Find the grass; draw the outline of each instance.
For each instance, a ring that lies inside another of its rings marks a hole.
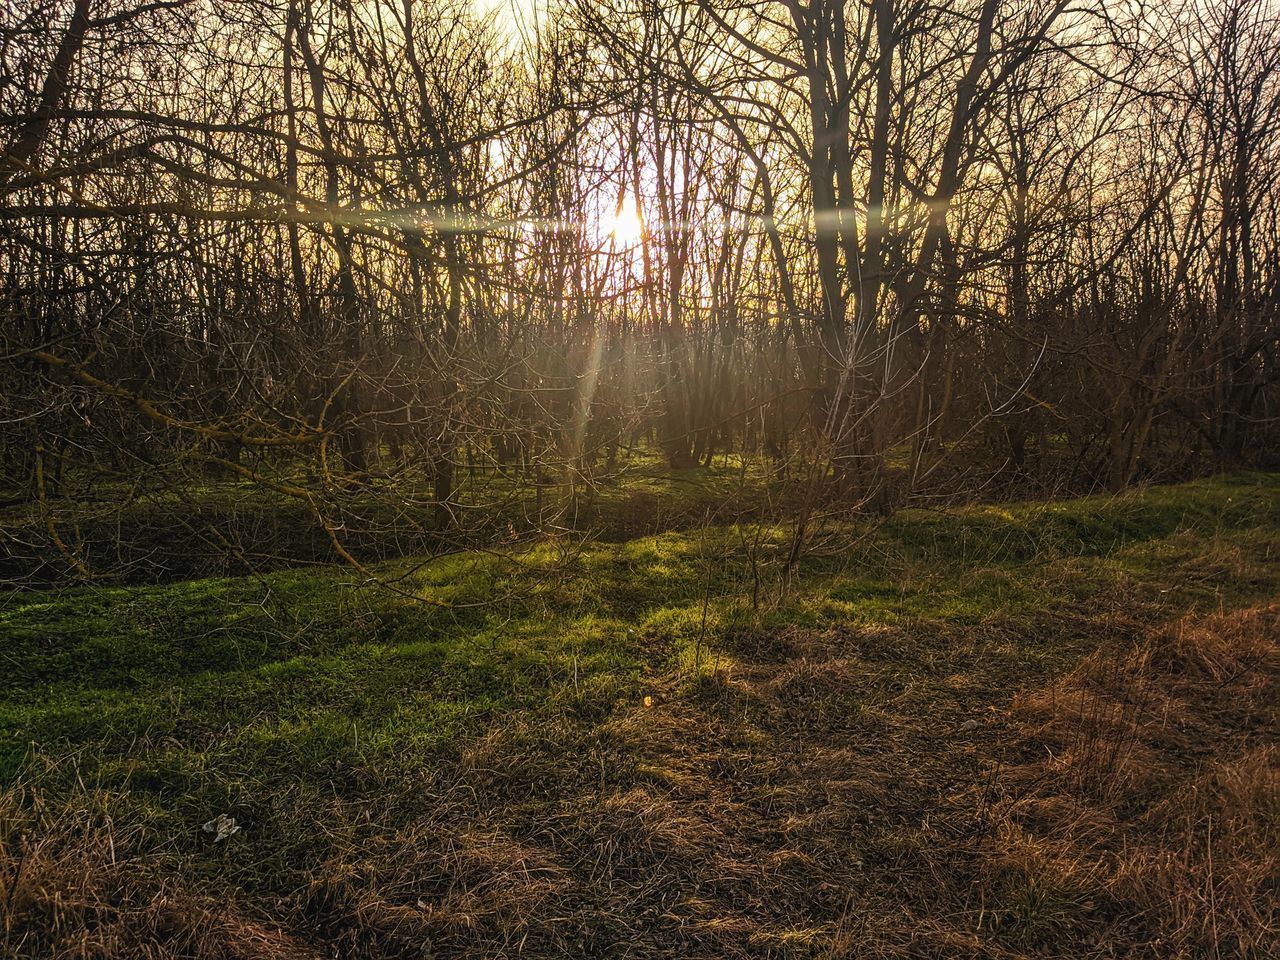
[[[1275,678],[1280,668],[1280,603],[1196,620],[1183,620],[1164,630],[1094,652],[1052,686],[1019,697],[1011,710],[1013,758],[994,820],[1001,827],[991,843],[992,864],[1019,887],[1056,890],[1063,903],[1039,906],[1031,915],[1061,938],[1082,939],[1085,925],[1116,925],[1116,907],[1136,908],[1170,945],[1203,956],[1265,956],[1276,947],[1280,905],[1268,892],[1280,871],[1280,755],[1276,742]],[[1018,915],[992,919],[1034,933]]]
[[[99,584],[157,583],[340,562],[331,537],[311,505],[251,481],[156,468],[129,484],[104,483],[88,478],[42,506],[13,490],[0,511],[0,582],[32,586],[58,584],[89,575]],[[450,551],[466,546],[514,541],[548,529],[570,529],[614,542],[664,530],[686,528],[712,520],[723,522],[763,511],[780,481],[767,475],[764,462],[721,454],[706,468],[669,470],[652,450],[635,449],[609,473],[588,482],[557,473],[536,484],[531,476],[520,480],[491,469],[459,470],[453,525],[438,528],[430,477],[398,476],[394,481],[342,490],[316,488],[320,513],[340,533],[343,547],[366,563]],[[277,479],[307,487],[315,479],[285,475]]]
[[[435,601],[417,604],[334,567],[275,571],[260,576],[10,593],[0,600],[0,777],[8,786],[0,808],[0,945],[19,956],[133,956],[163,942],[177,955],[315,957],[562,955],[719,956],[911,956],[1266,955],[1276,931],[1269,887],[1194,880],[1185,890],[1219,898],[1188,918],[1138,920],[1183,889],[1168,864],[1175,822],[1199,838],[1181,783],[1229,784],[1198,790],[1241,814],[1230,836],[1252,877],[1268,863],[1258,852],[1276,828],[1266,710],[1185,722],[1197,733],[1132,749],[1160,782],[1099,800],[1087,777],[1044,761],[1070,743],[1099,780],[1129,732],[1076,740],[1082,717],[1052,712],[1118,651],[1164,649],[1172,621],[1247,609],[1280,598],[1280,477],[1252,474],[1082,500],[901,513],[879,524],[823,524],[797,570],[785,569],[790,530],[775,525],[675,530],[615,543],[546,542],[507,557],[478,552],[424,562],[388,561],[377,572]],[[1274,689],[1273,620],[1252,613],[1250,649],[1227,691]],[[1181,705],[1183,660],[1119,677]],[[1090,803],[1079,828],[1049,830],[1031,812]],[[1109,844],[1122,841],[1155,864],[1130,883]],[[199,825],[225,811],[244,829],[216,845]],[[1178,706],[1189,717],[1218,717],[1221,698]]]

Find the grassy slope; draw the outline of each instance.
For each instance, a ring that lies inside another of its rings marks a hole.
[[[60,913],[34,892],[6,920],[32,954],[51,950],[54,928],[108,930],[120,938],[155,934],[158,891],[190,903],[180,936],[235,944],[227,916],[256,930],[244,955],[304,955],[325,940],[358,955],[410,956],[408,944],[434,943],[442,955],[493,955],[521,943],[530,956],[607,952],[628,941],[636,954],[821,956],[847,940],[853,922],[886,951],[943,955],[1046,951],[1083,921],[1072,900],[1029,903],[1015,889],[949,919],[917,953],[905,931],[931,912],[923,859],[933,819],[956,815],[951,800],[982,782],[996,749],[982,745],[1018,690],[1044,686],[1117,637],[1186,611],[1234,608],[1280,595],[1280,479],[1251,475],[1105,498],[937,513],[906,512],[875,528],[830,528],[783,591],[784,532],[712,528],[566,552],[548,544],[511,561],[483,554],[383,568],[450,607],[415,605],[330,568],[142,587],[17,594],[0,601],[0,773],[9,783],[6,852],[33,844],[85,889],[134,907]],[[115,892],[88,861],[78,873],[63,861],[109,837]],[[244,823],[244,832],[215,847],[198,825],[225,810]],[[232,914],[205,911],[231,893]]]

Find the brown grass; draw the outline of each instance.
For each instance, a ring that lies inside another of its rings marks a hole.
[[[10,790],[0,811],[0,956],[256,958],[597,957],[812,958],[1275,957],[1280,793],[1275,686],[1280,605],[1152,629],[1113,610],[1028,627],[993,621],[962,628],[925,624],[867,631],[788,629],[736,638],[717,672],[690,689],[686,677],[655,676],[643,700],[600,721],[571,715],[509,719],[413,783],[392,784],[309,811],[329,853],[303,869],[297,887],[250,893],[193,872],[191,858],[141,825],[115,818],[123,799],[89,789],[55,808],[28,788]],[[1021,655],[1048,644],[1094,650],[1058,679]]]
[[[111,813],[119,798],[91,790],[79,795],[76,804],[53,809],[18,788],[0,797],[0,954],[6,957],[55,957],[60,959],[189,957],[195,960],[318,960],[321,954],[274,924],[241,911],[235,904],[196,891],[169,872],[158,871],[153,860],[138,858],[138,850],[151,848],[141,828],[118,825]]]
[[[1101,648],[1050,688],[1017,698],[1013,714],[1019,745],[1038,756],[1003,773],[1008,797],[995,841],[993,862],[1023,878],[1092,896],[1095,916],[1112,927],[1109,935],[1139,943],[1155,957],[1273,957],[1280,948],[1280,747],[1277,741],[1277,677],[1280,673],[1280,604],[1197,620],[1186,619],[1124,648]]]

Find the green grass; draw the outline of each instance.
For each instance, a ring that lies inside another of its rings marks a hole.
[[[66,553],[102,583],[154,583],[339,562],[330,536],[308,503],[240,478],[215,478],[156,468],[129,484],[87,481],[44,505],[29,501],[0,509],[0,580],[34,586],[66,582],[81,573]],[[454,523],[444,531],[437,527],[431,478],[411,475],[344,490],[327,489],[312,477],[270,474],[272,479],[315,490],[325,518],[341,533],[344,548],[367,563],[526,538],[543,529],[569,529],[614,543],[649,533],[760,513],[777,484],[762,461],[720,454],[706,467],[670,470],[652,450],[637,448],[606,474],[587,480],[562,472],[520,479],[490,468],[458,471]],[[50,519],[64,546],[58,547],[47,529]]]
[[[992,642],[861,650],[871,668],[861,686],[827,707],[875,728],[889,702],[946,711],[972,686],[1012,685],[1062,669],[1081,655],[1081,640],[1054,626],[1111,597],[1164,616],[1280,596],[1280,476],[1239,475],[1109,497],[932,512],[905,511],[879,524],[826,523],[797,570],[784,577],[789,529],[723,527],[662,533],[617,544],[546,543],[507,557],[474,552],[423,563],[387,561],[376,572],[433,601],[416,603],[333,567],[143,586],[17,592],[0,599],[0,780],[31,785],[49,796],[70,796],[87,785],[119,798],[113,815],[157,838],[151,854],[185,876],[259,895],[290,896],[307,883],[308,870],[355,844],[351,819],[332,814],[335,805],[394,795],[398,816],[412,817],[412,784],[429,782],[482,738],[515,722],[594,730],[635,708],[649,690],[691,699],[760,632],[788,628],[840,629],[910,625],[916,636],[995,625]],[[210,844],[193,826],[226,809],[252,827],[252,858]]]
[[[711,648],[722,634],[759,619],[810,624],[934,620],[965,624],[992,617],[1031,619],[1131,580],[1172,606],[1225,602],[1273,586],[1272,554],[1280,524],[1280,484],[1272,477],[1240,476],[1107,497],[929,513],[907,510],[876,527],[833,526],[781,601],[777,574],[789,531],[766,528],[760,562],[766,583],[763,613],[748,604],[749,572],[737,528],[665,533],[617,545],[597,544],[563,557],[547,546],[522,551],[514,562],[487,554],[460,554],[422,565],[384,564],[378,572],[448,608],[412,602],[337,568],[275,572],[264,576],[198,580],[151,587],[81,588],[11,594],[0,601],[3,658],[4,777],[12,778],[28,743],[95,744],[96,755],[180,731],[218,730],[243,723],[298,739],[301,728],[369,727],[370,743],[393,742],[401,725],[419,738],[446,740],[472,727],[478,715],[564,696],[564,685],[606,673],[626,690],[646,662],[700,638]],[[1225,562],[1250,568],[1244,578],[1219,576]],[[431,703],[422,718],[402,703]]]

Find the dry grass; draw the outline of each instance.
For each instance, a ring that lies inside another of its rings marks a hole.
[[[170,871],[160,871],[150,851],[141,826],[123,826],[112,816],[120,798],[96,791],[84,791],[75,804],[54,809],[17,788],[0,797],[0,955],[7,957],[38,956],[72,960],[114,957],[160,958],[187,957],[197,960],[318,960],[321,954],[275,924],[240,910],[235,904],[197,891]]]
[[[144,822],[119,818],[129,799],[87,789],[56,809],[22,786],[6,794],[0,880],[1,955],[18,957],[395,958],[524,956],[982,958],[1047,957],[1266,957],[1275,955],[1280,750],[1275,744],[1278,605],[1151,630],[1113,610],[1056,622],[1060,629],[1112,636],[1067,674],[1013,698],[997,652],[1029,641],[1012,625],[779,631],[732,638],[720,669],[691,689],[677,676],[654,674],[650,698],[599,722],[560,718],[514,719],[471,742],[434,775],[311,811],[327,842],[298,890],[229,889],[193,874],[180,841],[160,842]]]
[[[1106,929],[1106,938],[1135,944],[1156,957],[1273,957],[1280,948],[1280,746],[1277,742],[1277,677],[1280,673],[1280,605],[1197,620],[1186,619],[1124,648],[1104,647],[1051,687],[1019,698],[1012,711],[1019,744],[1037,757],[1002,774],[1009,797],[999,815],[993,862],[1023,882],[1071,892],[1091,900],[1089,914]]]
[[[203,638],[225,636],[208,584],[158,589],[127,624],[110,597],[56,611],[32,604],[9,655],[26,658],[29,682],[10,689],[10,767],[18,782],[0,796],[0,957],[390,960],[505,957],[752,958],[1132,958],[1277,956],[1277,606],[1164,624],[1177,611],[1277,596],[1273,508],[1248,507],[1239,538],[1220,534],[1220,514],[1204,507],[1208,532],[1177,534],[1186,502],[1176,498],[1145,527],[1092,504],[1011,519],[982,515],[917,519],[883,541],[905,558],[880,570],[869,554],[818,563],[787,606],[751,616],[736,567],[713,583],[689,540],[669,536],[598,554],[582,580],[557,592],[555,608],[593,611],[546,622],[541,606],[504,622],[457,620],[445,643],[423,642],[428,624],[388,610],[362,619],[329,597],[329,581],[279,578],[283,609],[330,611],[333,648],[380,625],[379,644],[350,657],[325,647],[310,621],[294,618],[305,641],[211,678],[212,666],[256,648],[245,632],[233,650]],[[216,845],[199,825],[224,810],[242,819],[244,831]],[[741,600],[741,618],[713,602],[709,628],[704,600],[724,592]],[[63,677],[64,702],[40,704],[48,677]],[[1040,556],[1040,545],[1063,542],[1080,548]],[[469,567],[435,574],[454,585]]]

